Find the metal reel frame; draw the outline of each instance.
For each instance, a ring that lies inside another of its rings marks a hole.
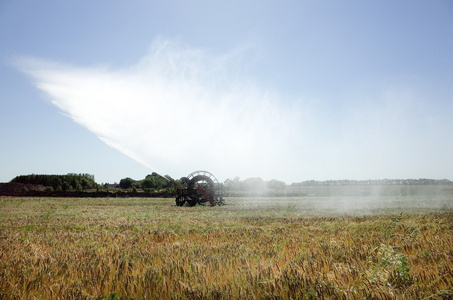
[[[186,177],[180,178],[181,184],[185,187],[178,190],[178,194],[176,198],[176,206],[183,206],[186,204],[190,206],[193,206],[197,204],[204,205],[208,203],[211,206],[219,205],[220,206],[225,204],[222,195],[221,191],[219,189],[219,183],[216,177],[212,173],[205,171],[195,171],[190,174]]]

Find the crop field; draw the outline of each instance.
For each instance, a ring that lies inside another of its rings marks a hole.
[[[173,199],[149,198],[25,198],[0,197],[0,299],[453,299],[453,195],[376,196],[371,194],[362,196],[339,196],[226,198],[228,205],[220,207],[175,207]]]

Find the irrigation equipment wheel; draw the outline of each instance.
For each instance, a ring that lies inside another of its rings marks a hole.
[[[193,206],[197,204],[204,205],[210,204],[210,206],[223,205],[225,204],[222,196],[221,186],[215,176],[209,172],[205,171],[194,171],[186,177],[181,178],[180,182],[182,186],[177,192],[176,203],[177,206],[185,206],[183,205]]]

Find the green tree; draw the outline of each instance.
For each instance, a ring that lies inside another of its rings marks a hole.
[[[128,177],[127,178],[121,179],[119,184],[122,189],[128,189],[132,187],[133,183],[135,183],[135,180],[132,179]]]
[[[245,180],[244,181],[245,188],[249,190],[260,190],[264,189],[264,182],[261,178],[257,177],[252,177],[254,178],[249,178]]]
[[[265,182],[267,188],[277,190],[282,190],[286,188],[286,186],[285,182],[280,181],[273,179],[272,180]]]
[[[64,181],[61,187],[63,191],[67,191],[71,189],[69,188],[71,188],[69,184],[65,181],[65,183]]]
[[[229,190],[233,190],[237,191],[238,190],[242,190],[243,188],[243,183],[240,179],[240,178],[236,176],[234,179],[229,179],[225,180],[224,185],[225,189]]]
[[[171,181],[166,177],[164,178],[158,174],[154,172],[151,174],[146,176],[144,180],[141,183],[140,187],[144,189],[162,189],[167,188],[171,186]]]

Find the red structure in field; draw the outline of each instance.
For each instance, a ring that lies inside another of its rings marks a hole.
[[[218,205],[220,206],[225,204],[223,199],[221,186],[213,174],[206,171],[194,171],[186,177],[182,177],[175,185],[177,195],[176,198],[176,206],[193,206],[197,204],[214,206]]]

